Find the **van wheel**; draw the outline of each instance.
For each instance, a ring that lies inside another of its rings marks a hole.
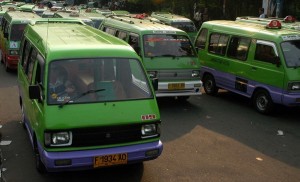
[[[38,148],[37,149],[37,145],[36,140],[34,146],[34,150],[35,158],[36,168],[39,173],[45,173],[46,171],[46,169],[41,159]]]
[[[10,70],[10,67],[9,69],[8,64],[6,60],[4,60],[5,70],[7,72],[11,71]]]
[[[23,105],[21,105],[21,109],[22,115],[21,123],[24,129],[26,128],[25,121],[25,116],[24,109]]]
[[[176,99],[176,100],[181,102],[182,101],[187,101],[187,98],[188,100],[190,96],[178,96]]]
[[[203,80],[204,84],[203,82],[204,89],[206,93],[206,94],[211,95],[216,95],[218,92],[218,87],[216,85],[214,77],[211,75],[209,74],[205,76]]]
[[[272,112],[274,105],[272,100],[269,94],[266,90],[259,90],[254,94],[253,101],[254,106],[258,112],[264,114],[268,114]]]

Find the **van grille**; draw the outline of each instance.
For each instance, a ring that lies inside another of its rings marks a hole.
[[[169,80],[183,80],[200,79],[198,78],[193,78],[192,75],[192,70],[159,70],[157,76],[160,81]]]
[[[140,141],[142,140],[141,135],[141,125],[139,124],[137,125],[132,125],[114,126],[104,127],[92,128],[76,129],[72,130],[73,140],[71,148],[72,147],[81,147],[94,146],[103,145],[118,144],[123,143]]]

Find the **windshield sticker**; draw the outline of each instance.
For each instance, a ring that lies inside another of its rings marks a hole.
[[[154,30],[153,33],[158,34],[176,34],[176,32],[174,31],[158,30]]]
[[[143,120],[149,120],[156,119],[156,115],[154,114],[150,114],[146,115],[142,115],[141,118]]]
[[[12,41],[10,41],[10,48],[19,48],[19,46],[18,42]]]
[[[300,40],[300,35],[288,35],[286,36],[282,36],[282,38],[284,41],[291,40]]]
[[[58,102],[64,102],[70,100],[70,96],[58,96],[58,94],[56,93],[52,93],[51,96],[52,99],[57,101]]]
[[[163,38],[159,38],[153,37],[155,38],[149,38],[144,40],[147,42],[161,42],[165,41],[172,42],[189,42],[189,40],[187,39],[173,39]]]

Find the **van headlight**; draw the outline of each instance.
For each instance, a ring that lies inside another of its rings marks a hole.
[[[291,91],[299,91],[300,89],[300,82],[290,82],[292,83],[288,83],[288,90]]]
[[[18,55],[19,54],[17,50],[11,50],[10,53],[10,55]]]
[[[198,77],[196,78],[200,77],[200,71],[198,70],[193,70],[192,72],[192,76],[193,78]]]
[[[143,139],[146,138],[156,137],[159,136],[160,132],[160,125],[158,124],[144,124],[146,125],[142,125],[141,130],[142,137]]]
[[[68,131],[70,132],[46,132],[45,135],[45,145],[48,146],[70,146],[72,143],[72,132]]]

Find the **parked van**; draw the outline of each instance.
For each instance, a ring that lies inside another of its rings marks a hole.
[[[28,23],[32,20],[36,19],[40,19],[41,17],[36,14],[32,12],[28,12],[18,11],[12,8],[11,8],[5,12],[2,19],[0,35],[1,53],[2,53],[1,60],[5,65],[6,72],[7,71],[11,69],[16,69],[19,57],[19,48],[22,35],[25,28]]]
[[[153,87],[148,77],[139,56],[135,52],[127,43],[96,29],[74,20],[47,19],[27,26],[25,30],[21,45],[21,52],[18,73],[19,99],[22,112],[22,121],[29,134],[36,158],[36,166],[39,171],[58,171],[88,169],[141,162],[157,158],[162,153],[163,147],[160,137],[160,115]]]
[[[201,64],[201,74],[205,92],[210,95],[216,95],[219,88],[225,89],[252,99],[254,105],[258,112],[263,113],[269,113],[272,111],[274,104],[282,104],[288,106],[300,106],[300,36],[299,31],[280,28],[280,22],[275,20],[270,22],[267,26],[258,24],[233,21],[210,21],[203,23],[195,42],[195,46],[198,51]]]
[[[277,18],[273,17],[267,18],[260,18],[248,16],[243,16],[241,17],[237,17],[236,20],[237,21],[245,22],[250,23],[254,23],[259,24],[266,25],[271,22],[270,21],[274,20],[278,20],[280,23],[282,28],[284,28],[296,30],[300,30],[300,22],[295,20],[297,19],[296,18],[292,16],[287,16],[284,18]]]
[[[151,79],[158,79],[158,89],[156,92],[156,97],[176,97],[184,100],[193,95],[200,95],[201,93],[202,83],[200,77],[200,65],[194,48],[186,32],[170,26],[154,22],[148,19],[138,19],[135,14],[134,17],[126,16],[111,16],[105,19],[100,26],[101,30],[117,37],[129,43],[141,57]]]
[[[79,11],[75,10],[71,11],[67,10],[68,11],[61,10],[59,10],[54,13],[53,18],[70,18],[77,19],[82,21],[86,24],[92,27],[97,28],[99,27],[95,27],[94,22],[90,19],[92,18],[90,18],[85,15],[79,13]]]
[[[197,33],[197,29],[193,21],[183,16],[170,13],[166,12],[152,12],[151,17],[155,18],[163,22],[168,25],[175,27],[184,31],[189,35],[193,42],[195,39],[195,37]]]
[[[91,9],[92,8],[88,8],[86,9],[82,9],[80,10],[80,14],[82,14],[87,17],[91,19],[93,22],[93,27],[97,28],[98,29],[103,20],[106,18],[105,16],[95,10]]]

